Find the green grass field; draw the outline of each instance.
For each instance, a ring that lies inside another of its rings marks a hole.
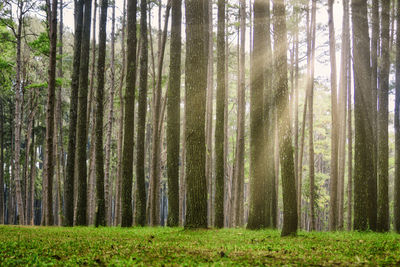
[[[239,229],[205,230],[190,231],[179,228],[92,228],[28,227],[0,226],[0,266],[43,265],[110,265],[114,266],[137,265],[184,265],[188,266],[199,265],[365,265],[400,265],[400,235],[395,234],[357,233],[338,232],[334,233],[310,233],[300,232],[298,236],[281,238],[278,231],[267,230],[255,231]]]

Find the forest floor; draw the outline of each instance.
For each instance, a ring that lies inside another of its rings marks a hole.
[[[243,229],[201,230],[184,230],[180,228],[105,228],[83,227],[66,228],[56,227],[34,227],[0,226],[0,266],[43,265],[110,265],[115,266],[138,265],[184,265],[188,266],[199,265],[333,265],[400,265],[400,235],[392,233],[384,234],[370,233],[342,232],[330,233],[316,232],[312,233],[300,232],[297,237],[289,237],[281,238],[279,231],[267,230],[252,231]]]

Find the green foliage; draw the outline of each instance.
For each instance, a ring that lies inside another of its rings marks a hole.
[[[39,36],[33,41],[29,43],[30,47],[33,49],[35,55],[37,56],[46,55],[44,56],[49,56],[50,50],[50,41],[47,32],[41,32]]]
[[[400,235],[393,234],[359,233],[354,232],[348,233],[339,232],[333,233],[306,233],[302,232],[296,237],[280,238],[279,232],[270,230],[254,231],[239,229],[206,230],[188,231],[181,228],[132,228],[128,229],[114,228],[60,228],[16,227],[0,226],[0,260],[3,266],[28,265],[63,265],[67,266],[84,265],[110,265],[114,266],[137,265],[169,265],[173,264],[190,266],[214,264],[221,265],[325,265],[400,265]]]

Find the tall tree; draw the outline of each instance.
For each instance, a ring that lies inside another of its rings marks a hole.
[[[310,230],[312,231],[316,229],[315,224],[315,172],[314,151],[313,120],[314,114],[313,110],[314,100],[313,102],[314,94],[314,82],[315,50],[316,28],[316,0],[312,1],[311,21],[311,25],[309,28],[310,32],[309,35],[310,39],[308,42],[309,46],[309,57],[310,55],[309,64],[308,92],[308,105],[309,113],[308,111],[309,135],[308,133],[309,141],[309,166],[310,198]],[[336,72],[335,75],[336,78]]]
[[[107,127],[106,140],[105,163],[105,176],[104,174],[105,182],[105,199],[106,221],[107,225],[110,226],[111,225],[112,211],[112,180],[110,176],[111,152],[112,130],[113,128],[114,110],[115,80],[115,13],[116,5],[115,0],[112,4],[112,14],[111,37],[111,48],[110,55],[111,53],[110,72],[110,91],[109,110]]]
[[[97,71],[97,80],[98,82],[96,98],[96,109],[95,132],[96,132],[95,145],[96,182],[96,195],[97,203],[95,225],[106,226],[105,196],[104,193],[104,165],[103,142],[103,119],[104,109],[103,105],[104,99],[104,81],[106,49],[106,32],[107,18],[108,0],[101,0],[101,11],[99,27],[99,49]]]
[[[137,44],[136,31],[136,18],[137,0],[128,1],[127,6],[127,63],[125,102],[124,127],[123,149],[122,160],[122,186],[121,203],[122,208],[121,227],[128,227],[132,225],[132,190],[133,168],[133,156],[134,134],[134,119],[135,101],[136,63],[136,48]]]
[[[185,135],[186,141],[186,161],[187,199],[187,208],[185,224],[185,228],[207,228],[207,189],[205,173],[205,112],[206,98],[207,76],[207,67],[205,63],[204,35],[204,17],[203,0],[185,0],[186,22],[186,56],[185,95],[187,108],[185,109],[186,129]]]
[[[377,230],[386,232],[390,230],[389,217],[389,192],[388,194],[389,187],[388,174],[389,160],[388,127],[389,112],[388,111],[389,85],[390,57],[389,45],[390,31],[390,1],[382,1],[382,10],[381,23],[382,27],[381,34],[381,66],[379,74],[379,88],[378,97],[379,101],[378,120],[378,182],[379,185],[378,190],[378,215]]]
[[[157,80],[153,92],[153,120],[152,143],[152,159],[151,172],[150,176],[152,180],[151,185],[150,205],[151,209],[150,218],[150,224],[153,226],[159,225],[160,221],[160,196],[159,198],[160,190],[160,165],[161,135],[162,124],[161,122],[162,112],[161,106],[162,84],[162,74],[165,50],[166,44],[168,24],[171,6],[171,0],[169,0],[166,8],[164,30],[160,32],[158,58]]]
[[[354,230],[368,230],[368,216],[366,212],[369,207],[368,202],[373,200],[368,198],[368,185],[369,177],[373,176],[374,169],[373,158],[373,141],[372,124],[371,120],[372,116],[370,108],[371,104],[371,82],[370,78],[371,70],[370,66],[369,39],[367,8],[367,2],[362,0],[351,0],[352,13],[353,37],[353,55],[354,81],[354,101],[355,105],[354,109],[355,117],[355,145],[354,188]]]
[[[338,219],[338,203],[337,199],[338,193],[338,159],[339,137],[338,110],[337,105],[338,101],[337,96],[337,86],[336,63],[336,56],[335,33],[334,23],[333,6],[334,0],[328,0],[328,10],[329,20],[328,24],[329,28],[329,43],[330,51],[331,73],[331,108],[332,126],[331,143],[331,147],[330,190],[330,198],[329,221],[329,228],[331,231],[335,231],[337,227]]]
[[[238,106],[237,121],[236,156],[235,181],[236,185],[235,186],[236,190],[234,206],[235,212],[234,225],[239,226],[243,226],[244,215],[243,211],[244,201],[244,166],[245,144],[245,74],[245,59],[246,23],[246,4],[245,0],[240,0],[240,39],[239,72],[239,83],[237,95]]]
[[[170,72],[167,102],[167,154],[168,198],[168,226],[179,226],[179,160],[180,138],[180,108],[181,64],[181,36],[182,6],[182,0],[172,0],[172,14],[171,35],[170,68]]]
[[[372,16],[371,21],[372,25],[371,46],[371,91],[372,89],[371,98],[372,127],[373,135],[373,155],[374,171],[372,176],[368,180],[368,216],[369,226],[371,230],[376,230],[377,222],[377,178],[378,156],[378,114],[377,110],[379,77],[378,76],[378,58],[380,43],[380,18],[379,9],[380,7],[379,0],[372,0],[372,6],[371,10]]]
[[[141,16],[140,23],[140,39],[142,43],[141,46],[142,46],[140,58],[140,73],[138,107],[137,141],[137,150],[136,148],[137,155],[136,176],[137,182],[136,182],[135,221],[136,225],[144,226],[146,223],[146,199],[145,176],[145,134],[146,124],[147,102],[148,65],[148,53],[147,18],[147,0],[141,0],[140,9]]]
[[[338,229],[343,229],[344,223],[344,178],[345,174],[346,152],[346,125],[347,105],[348,77],[349,65],[348,61],[349,55],[349,45],[350,47],[349,38],[348,2],[349,1],[343,1],[343,12],[342,35],[341,65],[340,68],[339,94],[338,103],[339,131],[338,173],[338,198],[339,202],[338,217]]]
[[[225,27],[225,0],[218,0],[218,20],[217,43],[217,93],[215,139],[215,177],[216,181],[215,204],[215,226],[221,229],[224,225],[224,187],[225,183],[224,179],[225,175],[224,162],[224,140],[225,100]]]
[[[56,66],[57,44],[57,13],[58,5],[57,7],[58,0],[53,0],[50,7],[50,1],[48,0],[47,5],[49,25],[50,45],[49,72],[48,92],[46,116],[46,157],[44,171],[44,178],[47,182],[47,208],[45,221],[45,225],[53,225],[53,185],[54,167],[53,163],[54,157],[53,145],[54,137],[54,125],[55,103],[56,75]]]
[[[400,233],[400,31],[398,30],[396,32],[396,78],[395,85],[396,89],[395,106],[395,114],[394,118],[395,130],[395,166],[394,189],[394,225],[396,232]],[[397,30],[400,29],[400,6],[398,2],[396,10]]]
[[[81,53],[81,48],[83,20],[83,0],[75,0],[75,25],[74,44],[73,67],[71,81],[71,94],[70,98],[69,125],[68,143],[66,173],[64,189],[65,210],[64,221],[65,226],[73,226],[74,212],[74,197],[75,165],[76,132],[77,122],[78,90],[79,92],[79,72]]]
[[[283,221],[282,236],[293,235],[297,233],[297,208],[295,183],[294,166],[292,141],[290,128],[289,105],[289,98],[287,72],[287,57],[286,53],[287,49],[286,24],[285,7],[285,0],[274,0],[273,10],[274,24],[274,35],[275,53],[274,64],[276,76],[276,100],[278,115],[279,146],[282,177],[283,211]]]
[[[91,16],[92,0],[85,0],[84,5],[84,11],[81,46],[81,56],[79,74],[80,72],[79,82],[78,105],[77,138],[77,160],[78,198],[76,220],[75,225],[87,225],[87,171],[86,156],[87,134],[87,126],[86,122],[87,118],[87,108],[88,86],[89,53],[90,47],[90,36]]]
[[[253,49],[253,63],[251,75],[250,96],[250,163],[251,167],[250,178],[250,208],[249,219],[247,227],[251,229],[263,228],[267,226],[266,207],[266,187],[264,153],[265,148],[264,145],[265,141],[264,128],[264,105],[263,96],[265,85],[266,49],[267,42],[266,37],[266,23],[269,6],[266,1],[258,0],[254,0],[254,27],[253,36],[254,40]]]

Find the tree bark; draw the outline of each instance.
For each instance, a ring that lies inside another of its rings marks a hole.
[[[83,21],[83,0],[77,0],[75,3],[75,25],[74,44],[73,67],[71,81],[71,89],[70,104],[69,119],[70,117],[69,125],[68,144],[66,174],[64,197],[65,203],[64,226],[73,226],[74,218],[74,194],[75,172],[75,162],[76,140],[77,114],[79,84],[79,72],[81,53],[81,49]]]
[[[295,235],[297,231],[297,208],[293,154],[292,139],[290,129],[290,120],[288,112],[288,97],[287,61],[287,57],[286,53],[287,49],[287,45],[285,13],[285,0],[274,0],[273,10],[274,20],[274,42],[276,49],[275,54],[274,52],[275,71],[277,75],[276,80],[276,101],[278,113],[279,144],[281,168],[282,172],[283,208],[284,208],[283,215],[283,226],[281,234],[282,236]]]
[[[181,36],[182,6],[182,0],[172,0],[172,13],[171,36],[170,67],[169,81],[167,103],[167,165],[168,187],[168,226],[179,226],[179,160],[180,138],[180,111],[181,61]]]
[[[186,105],[190,108],[185,108],[186,126],[185,139],[186,137],[186,171],[187,189],[187,208],[185,224],[185,228],[207,228],[207,188],[205,172],[205,151],[205,116],[207,77],[207,65],[205,64],[204,33],[204,17],[203,0],[188,0],[185,2],[186,18],[186,64],[185,89]]]
[[[390,34],[390,1],[382,1],[382,10],[381,23],[382,27],[381,34],[381,66],[379,74],[379,88],[378,97],[379,101],[378,120],[378,182],[379,185],[378,190],[378,212],[377,231],[386,232],[390,230],[389,215],[389,166],[389,145],[388,126],[389,113],[388,109],[389,93],[389,82],[390,60],[389,42]]]
[[[136,18],[137,0],[127,2],[127,41],[128,45],[127,50],[127,68],[126,81],[125,104],[123,149],[122,160],[122,189],[121,202],[122,206],[121,227],[130,227],[132,224],[132,190],[133,168],[133,156],[134,134],[134,122],[135,100],[136,66],[136,48],[137,44],[136,31]]]
[[[4,129],[3,125],[4,121],[4,112],[3,101],[0,97],[0,225],[5,223],[4,222],[4,133]]]
[[[353,36],[353,62],[355,85],[355,94],[354,98],[355,104],[355,145],[354,188],[354,230],[368,230],[368,215],[366,212],[369,207],[368,202],[377,200],[370,199],[368,195],[368,180],[372,177],[374,172],[373,153],[372,113],[370,109],[371,103],[371,70],[370,66],[369,39],[367,9],[367,5],[366,1],[358,0],[351,0],[352,14]]]
[[[398,30],[396,32],[396,76],[395,85],[396,89],[395,106],[395,114],[394,118],[395,130],[395,166],[394,189],[394,227],[397,233],[400,233],[400,31]],[[397,24],[397,30],[400,29],[400,5],[397,4],[396,13]]]
[[[89,61],[90,39],[91,13],[92,4],[91,0],[85,0],[84,7],[84,13],[82,35],[81,52],[80,69],[78,101],[78,110],[77,133],[77,158],[78,164],[77,168],[78,190],[78,196],[76,220],[76,225],[81,226],[87,225],[87,170],[86,148],[87,142],[87,109],[88,87],[88,75]]]
[[[330,198],[329,221],[329,229],[334,232],[337,228],[338,222],[338,202],[337,198],[338,194],[338,156],[339,130],[338,119],[337,102],[338,104],[337,95],[337,86],[336,63],[335,29],[334,28],[333,5],[333,0],[328,0],[329,30],[329,43],[330,51],[331,73],[331,105],[332,123],[331,146],[330,190]]]

